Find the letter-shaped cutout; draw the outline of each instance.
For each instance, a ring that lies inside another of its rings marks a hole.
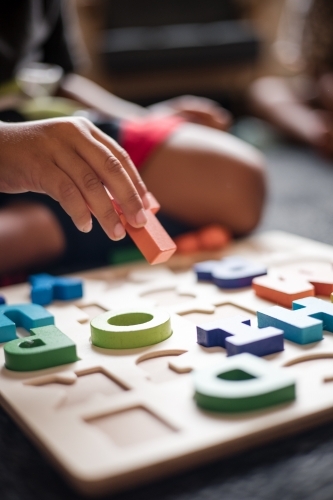
[[[109,349],[131,349],[155,344],[164,341],[172,335],[171,323],[169,314],[165,311],[153,308],[139,311],[137,310],[129,310],[109,311],[94,318],[91,322],[91,338],[92,342],[95,346]]]
[[[296,396],[296,386],[294,378],[283,370],[273,367],[265,360],[247,353],[243,353],[223,360],[219,364],[194,372],[195,398],[198,406],[206,410],[220,412],[241,412],[255,410],[292,401]]]
[[[31,299],[34,304],[46,305],[50,303],[54,300],[71,300],[81,298],[83,294],[82,280],[78,279],[62,277],[55,277],[48,274],[43,273],[28,277],[32,287],[31,290]]]
[[[305,344],[322,340],[324,329],[333,332],[333,304],[314,297],[308,297],[293,302],[293,311],[288,310],[278,306],[274,306],[257,312],[258,324],[260,328],[271,326],[284,330],[284,337],[287,339],[299,344]]]
[[[36,304],[19,304],[15,305],[4,305],[0,306],[0,343],[10,341],[17,338],[16,331],[16,327],[22,327],[29,331],[32,328],[40,327],[54,324],[54,316],[41,306]]]
[[[197,326],[197,342],[206,347],[220,346],[225,348],[228,356],[236,355],[245,352],[258,356],[263,356],[284,350],[283,331],[272,327],[259,329],[251,326],[250,319],[244,316],[238,316],[231,318],[221,318],[211,322],[207,322]]]
[[[198,280],[205,280],[211,281],[220,288],[232,289],[251,286],[253,278],[267,274],[267,270],[264,266],[241,257],[227,257],[219,261],[208,261],[200,263],[194,266],[194,269],[197,275]]]
[[[14,340],[9,342],[4,346],[5,364],[6,368],[16,371],[30,371],[39,370],[74,362],[79,359],[76,352],[76,346],[73,341],[52,324],[48,326],[31,329],[31,336]]]

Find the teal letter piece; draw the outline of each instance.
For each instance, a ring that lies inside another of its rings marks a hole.
[[[284,346],[283,331],[272,327],[263,328],[259,329],[251,326],[250,319],[244,316],[237,316],[229,318],[219,318],[213,321],[203,323],[197,326],[197,342],[206,347],[220,346],[226,349],[228,356],[236,355],[245,352],[258,356],[263,356],[284,350]]]
[[[257,312],[258,322],[259,327],[273,326],[284,330],[284,337],[296,343],[305,344],[322,340],[323,336],[323,329],[333,332],[333,304],[314,297],[309,297],[297,300],[293,302],[293,311],[282,307],[275,306]]]
[[[157,309],[150,309],[141,311],[135,310],[131,310],[109,311],[94,318],[91,322],[91,338],[92,342],[95,346],[109,349],[131,349],[155,344],[164,341],[172,335],[170,316],[166,311]]]
[[[306,315],[321,320],[323,323],[323,329],[333,333],[333,304],[324,300],[313,297],[305,297],[307,298],[300,299],[293,301],[292,308],[294,310],[302,311]]]
[[[79,359],[76,352],[76,346],[73,341],[53,325],[31,329],[31,337],[17,339],[7,343],[4,347],[5,363],[6,368],[16,371],[31,371],[44,369],[77,361]]]
[[[7,342],[17,338],[16,331],[16,327],[22,327],[29,331],[32,327],[33,328],[54,324],[54,317],[46,309],[39,305],[35,304],[19,304],[15,305],[0,305],[0,343]]]
[[[293,377],[282,369],[272,367],[270,363],[249,353],[244,353],[225,359],[216,365],[194,372],[195,398],[197,405],[206,410],[220,412],[240,412],[256,410],[292,401],[296,398],[295,391],[296,384]]]

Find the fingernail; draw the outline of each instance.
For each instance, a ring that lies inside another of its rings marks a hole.
[[[92,228],[92,220],[90,220],[82,229],[83,232],[86,233],[90,232]]]
[[[135,218],[137,224],[140,225],[145,225],[147,222],[147,217],[144,210],[142,209],[138,211]]]
[[[125,237],[126,233],[126,232],[123,225],[121,223],[117,223],[113,230],[114,236],[117,240],[123,239]]]

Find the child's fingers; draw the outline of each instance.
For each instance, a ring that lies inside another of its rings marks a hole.
[[[117,159],[112,150],[91,136],[87,140],[81,141],[76,145],[76,149],[81,157],[87,162],[110,193],[120,206],[127,221],[134,227],[142,227],[147,221],[143,208],[143,204],[141,198],[130,177],[121,162]]]
[[[143,202],[144,208],[149,208],[149,203],[147,197],[148,190],[143,181],[127,152],[114,140],[105,134],[96,127],[94,127],[91,131],[93,137],[100,142],[109,149],[110,149],[123,166],[131,179],[141,198]]]
[[[124,237],[126,233],[124,228],[110,200],[100,179],[92,168],[78,155],[70,151],[62,149],[60,158],[57,159],[57,164],[62,171],[65,171],[78,188],[85,201],[92,213],[93,213],[103,229],[110,238],[114,240],[118,240]],[[70,170],[68,167],[70,164]]]
[[[77,228],[81,231],[85,232],[89,232],[92,226],[91,214],[85,201],[80,191],[71,178],[54,164],[50,162],[49,164],[45,164],[40,176],[39,182],[40,190],[59,202],[62,207],[72,219]]]

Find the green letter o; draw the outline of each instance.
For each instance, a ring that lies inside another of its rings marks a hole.
[[[141,311],[135,310],[127,310],[109,311],[94,318],[91,322],[91,336],[92,344],[98,347],[110,349],[131,349],[155,344],[164,341],[172,335],[170,316],[166,311],[157,309],[150,309]]]

